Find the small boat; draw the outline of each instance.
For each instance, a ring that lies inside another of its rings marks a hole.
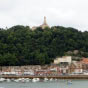
[[[53,78],[50,78],[50,81],[53,81]]]
[[[57,79],[54,80],[57,81]]]
[[[0,78],[0,82],[2,82],[6,80],[4,78]]]
[[[44,78],[44,82],[48,81],[48,78]]]
[[[29,78],[25,78],[25,82],[29,82],[31,80]]]
[[[41,80],[38,78],[34,78],[33,77],[32,82],[37,82]]]
[[[14,82],[19,82],[20,80],[19,79],[15,79]]]
[[[6,79],[7,82],[11,82],[11,80],[10,79]]]
[[[22,78],[21,81],[23,83],[25,83],[25,78]]]
[[[67,83],[68,84],[72,84],[72,80],[68,80]]]

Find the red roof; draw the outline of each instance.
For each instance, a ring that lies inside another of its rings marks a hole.
[[[88,64],[88,58],[83,58],[81,62],[84,64]]]

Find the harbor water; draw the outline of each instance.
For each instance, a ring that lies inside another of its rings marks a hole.
[[[55,81],[51,81],[43,82],[44,81],[38,82],[34,82],[36,83],[30,82],[23,82],[25,83],[19,82],[0,82],[0,88],[88,88],[88,80],[72,80],[71,79],[72,83],[68,83],[68,80],[59,80]]]

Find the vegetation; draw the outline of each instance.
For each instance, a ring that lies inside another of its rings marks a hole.
[[[82,32],[77,30],[73,28],[67,28],[59,26],[55,26],[51,28],[47,28],[43,29],[41,28],[37,28],[37,29],[33,31],[27,26],[17,25],[18,26],[14,26],[6,30],[7,29],[0,29],[0,64],[1,66],[16,65],[39,65],[50,64],[53,60],[55,58],[59,56],[68,55],[70,55],[82,57],[88,57],[88,32]],[[74,50],[78,50],[80,52],[76,54],[71,52],[74,52]],[[69,52],[71,53],[68,53]]]

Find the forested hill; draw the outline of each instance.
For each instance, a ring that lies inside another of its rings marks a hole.
[[[33,31],[27,26],[16,25],[18,26],[14,26],[8,29],[0,29],[0,63],[1,67],[3,65],[7,66],[10,65],[39,65],[49,64],[57,57],[61,56],[66,55],[68,51],[73,52],[71,51],[78,50],[79,52],[79,54],[77,54],[78,56],[82,57],[88,57],[88,32],[82,32],[77,30],[73,28],[67,28],[59,26],[54,27],[50,28],[40,29],[42,28],[37,28],[37,29]],[[76,55],[74,54],[70,53],[73,55]]]

